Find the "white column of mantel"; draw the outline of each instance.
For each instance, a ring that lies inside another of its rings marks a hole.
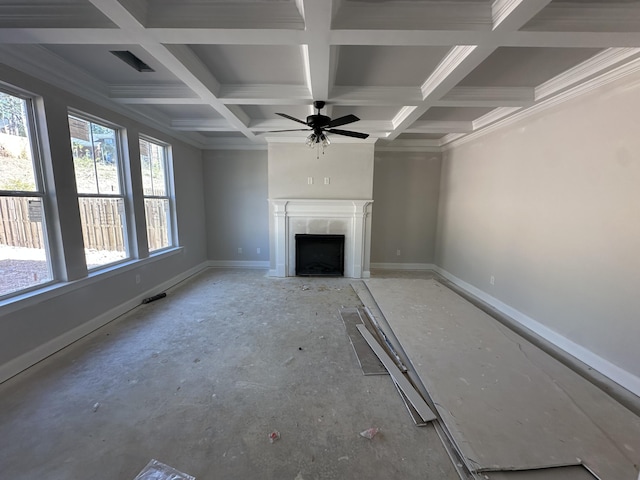
[[[353,243],[353,278],[362,278],[364,275],[364,269],[366,249],[367,244],[366,239],[366,222],[368,214],[368,207],[371,202],[369,201],[353,201],[354,209],[352,225]]]
[[[275,277],[286,277],[288,270],[288,244],[289,240],[287,214],[286,210],[287,202],[286,200],[272,200],[275,220],[274,225],[275,256],[276,254],[275,265]]]

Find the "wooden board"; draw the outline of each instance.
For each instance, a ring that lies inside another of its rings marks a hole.
[[[612,445],[608,436],[592,422],[546,371],[531,362],[523,350],[524,339],[505,333],[502,325],[435,280],[405,279],[372,279],[365,282],[429,393],[446,425],[461,451],[477,471],[489,470],[532,469],[580,464],[581,460],[602,480],[637,480],[637,472],[632,462],[620,453],[621,446]]]

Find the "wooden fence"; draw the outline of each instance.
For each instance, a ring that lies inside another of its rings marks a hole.
[[[90,249],[110,251],[125,251],[125,240],[122,217],[124,207],[121,199],[101,198],[80,198],[79,203],[85,248]],[[38,203],[33,203],[33,199],[21,197],[0,197],[0,244],[19,247],[42,249],[45,244],[42,231]],[[145,199],[145,211],[147,222],[147,233],[149,241],[149,249],[154,250],[168,246],[168,230],[165,200],[160,199]],[[31,199],[31,208],[29,203]]]

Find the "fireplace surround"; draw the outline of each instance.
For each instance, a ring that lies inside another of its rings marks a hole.
[[[352,278],[368,278],[370,274],[371,211],[373,199],[269,199],[273,219],[270,237],[272,254],[275,256],[269,275],[277,277],[296,276],[295,234],[317,234],[344,235],[344,276]]]

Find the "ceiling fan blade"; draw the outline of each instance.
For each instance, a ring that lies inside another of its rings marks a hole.
[[[355,122],[360,120],[358,117],[352,114],[351,114],[344,116],[331,120],[327,127],[331,128],[344,125]]]
[[[350,131],[335,129],[328,129],[327,131],[331,133],[335,134],[364,139],[368,138],[370,136],[367,134],[358,132]]]
[[[284,113],[280,113],[276,112],[276,114],[288,119],[295,121],[302,124],[306,125],[308,124],[304,121],[303,121],[291,116]]]

